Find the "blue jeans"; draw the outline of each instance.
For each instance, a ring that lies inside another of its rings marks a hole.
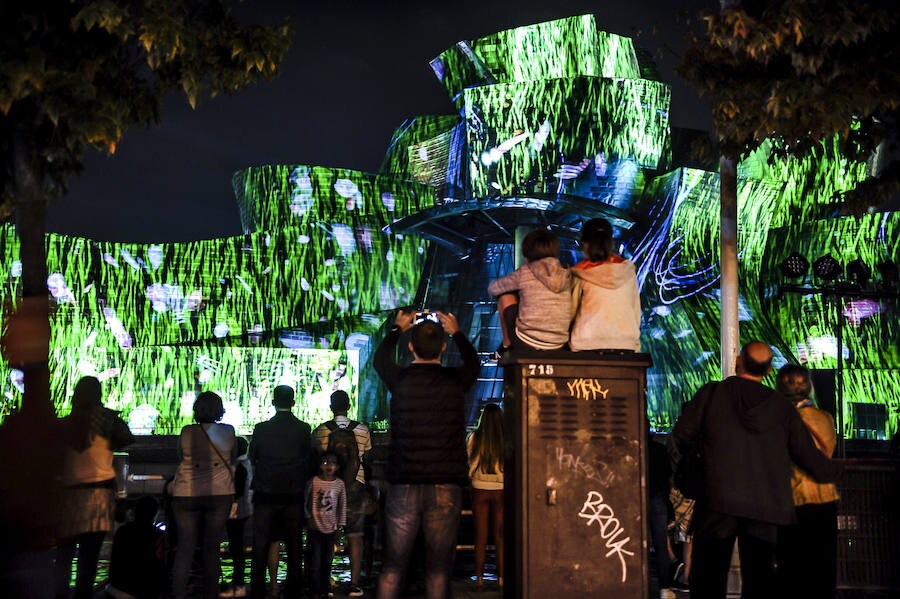
[[[391,485],[387,495],[385,516],[387,539],[382,571],[378,584],[378,599],[394,599],[398,597],[405,572],[420,526],[423,528],[425,545],[425,599],[441,599],[449,596],[449,587],[461,507],[462,488],[458,485],[450,484],[424,484],[420,485]]]
[[[223,537],[232,499],[232,495],[217,495],[215,496],[177,497],[172,498],[172,507],[175,517],[177,544],[172,571],[173,596],[177,599],[185,599],[188,578],[201,527],[203,532],[200,545],[201,549],[203,592],[203,599],[218,599],[218,582],[220,570],[219,547]]]

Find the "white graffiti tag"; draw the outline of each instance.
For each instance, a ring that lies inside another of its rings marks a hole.
[[[612,482],[615,477],[615,473],[604,463],[598,460],[591,461],[567,452],[561,447],[555,447],[555,455],[558,467],[562,470],[570,470],[583,475],[587,478],[599,482],[602,486],[607,486]]]
[[[596,522],[600,529],[600,535],[606,542],[606,548],[610,550],[604,556],[609,557],[615,553],[620,561],[622,575],[620,580],[624,583],[627,579],[625,556],[633,556],[634,552],[626,550],[624,546],[630,541],[630,537],[618,538],[625,534],[623,529],[612,508],[604,502],[603,497],[599,492],[590,491],[578,515],[587,520],[586,527]]]

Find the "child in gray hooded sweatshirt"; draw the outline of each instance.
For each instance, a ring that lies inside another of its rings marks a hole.
[[[498,353],[502,353],[511,347],[528,347],[539,350],[561,349],[568,342],[570,325],[572,318],[571,288],[572,280],[569,270],[562,266],[558,259],[560,244],[557,236],[549,231],[541,229],[530,232],[522,242],[522,254],[528,262],[513,272],[488,284],[488,292],[497,299],[503,333],[503,342]]]

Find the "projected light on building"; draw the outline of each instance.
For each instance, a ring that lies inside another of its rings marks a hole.
[[[618,245],[637,265],[643,305],[642,346],[652,357],[648,394],[649,420],[656,429],[669,430],[685,402],[701,384],[720,375],[718,174],[684,167],[672,160],[668,89],[628,38],[599,31],[593,16],[577,16],[460,41],[429,63],[449,98],[448,115],[411,116],[397,128],[389,143],[380,175],[294,164],[253,167],[238,172],[233,180],[243,226],[242,236],[180,244],[115,244],[48,236],[49,293],[53,296],[53,397],[63,414],[75,380],[84,373],[102,376],[107,397],[141,432],[172,433],[188,420],[186,409],[198,387],[220,391],[229,409],[226,418],[244,431],[266,415],[272,387],[284,381],[298,388],[298,411],[312,423],[326,418],[325,394],[335,387],[349,390],[362,419],[385,418],[385,393],[370,370],[370,353],[395,308],[410,305],[453,310],[485,356],[482,377],[470,400],[473,406],[502,394],[497,365],[485,357],[497,346],[495,306],[486,291],[487,280],[512,268],[511,240],[516,227],[549,227],[562,237],[566,261],[575,260],[580,223],[599,214],[614,221]],[[897,304],[889,301],[850,301],[836,310],[818,296],[779,295],[779,265],[793,250],[812,259],[830,251],[842,264],[858,259],[874,274],[878,264],[900,262],[898,214],[875,214],[860,218],[835,218],[834,194],[851,189],[866,177],[866,165],[843,157],[835,140],[823,142],[819,160],[773,159],[766,144],[738,166],[741,340],[761,339],[776,348],[776,362],[803,361],[813,368],[834,368],[836,315],[845,318],[844,433],[853,436],[851,403],[881,403],[888,409],[887,435],[898,430],[900,358]],[[13,298],[19,289],[18,246],[11,229],[0,230],[1,302]],[[0,417],[19,403],[21,373],[2,371]]]
[[[71,390],[79,376],[94,375],[104,380],[105,397],[128,418],[139,407],[140,420],[157,433],[174,433],[191,418],[183,403],[199,388],[219,391],[230,410],[226,417],[246,433],[267,409],[273,386],[289,380],[298,392],[298,411],[319,422],[331,413],[320,395],[330,388],[320,382],[322,372],[344,371],[341,383],[356,392],[360,386],[358,356],[380,329],[384,317],[372,316],[413,302],[429,244],[421,239],[382,232],[393,220],[433,205],[433,191],[425,186],[359,172],[300,165],[249,168],[235,176],[241,183],[239,198],[246,235],[178,244],[139,244],[107,243],[54,235],[48,235],[48,286],[54,305],[52,336],[52,394],[59,413],[66,413]],[[5,275],[1,301],[12,300],[19,286],[18,241],[11,226],[0,231],[0,254]],[[3,376],[0,416],[15,408],[21,393],[20,375],[7,369]],[[353,336],[356,347],[348,349],[344,342]]]

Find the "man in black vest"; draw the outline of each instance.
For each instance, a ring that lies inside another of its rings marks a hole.
[[[833,482],[839,470],[838,464],[828,459],[817,449],[794,406],[760,381],[771,371],[773,353],[769,345],[756,341],[743,346],[736,363],[736,375],[702,387],[685,407],[672,433],[673,457],[685,453],[698,440],[702,442],[704,485],[695,507],[690,591],[692,599],[725,599],[727,589],[727,579],[734,542],[738,540],[742,575],[742,598],[777,597],[774,575],[776,533],[778,525],[789,524],[795,519],[791,487],[792,461],[820,482]]]
[[[461,332],[455,316],[437,312],[440,324],[427,320],[413,326],[415,313],[400,310],[393,326],[374,354],[374,367],[391,393],[390,411],[391,439],[387,477],[391,484],[386,501],[386,517],[387,540],[378,590],[379,599],[396,599],[419,528],[423,528],[425,543],[425,570],[426,598],[437,599],[447,597],[461,506],[462,488],[468,481],[464,400],[466,392],[476,380],[479,370],[479,361],[475,349]],[[394,353],[401,334],[412,328],[410,347],[415,360],[406,368],[401,368],[394,362]],[[463,367],[446,367],[441,365],[441,356],[446,348],[445,334],[451,335],[462,355]]]
[[[254,541],[251,580],[251,596],[260,599],[266,596],[265,573],[269,545],[277,538],[284,539],[287,551],[287,575],[285,596],[290,598],[301,597],[301,572],[303,509],[304,492],[311,465],[311,427],[290,412],[294,404],[294,390],[288,386],[282,385],[275,388],[273,402],[276,412],[272,418],[255,426],[248,456],[255,470],[252,484],[254,509],[253,517]]]

